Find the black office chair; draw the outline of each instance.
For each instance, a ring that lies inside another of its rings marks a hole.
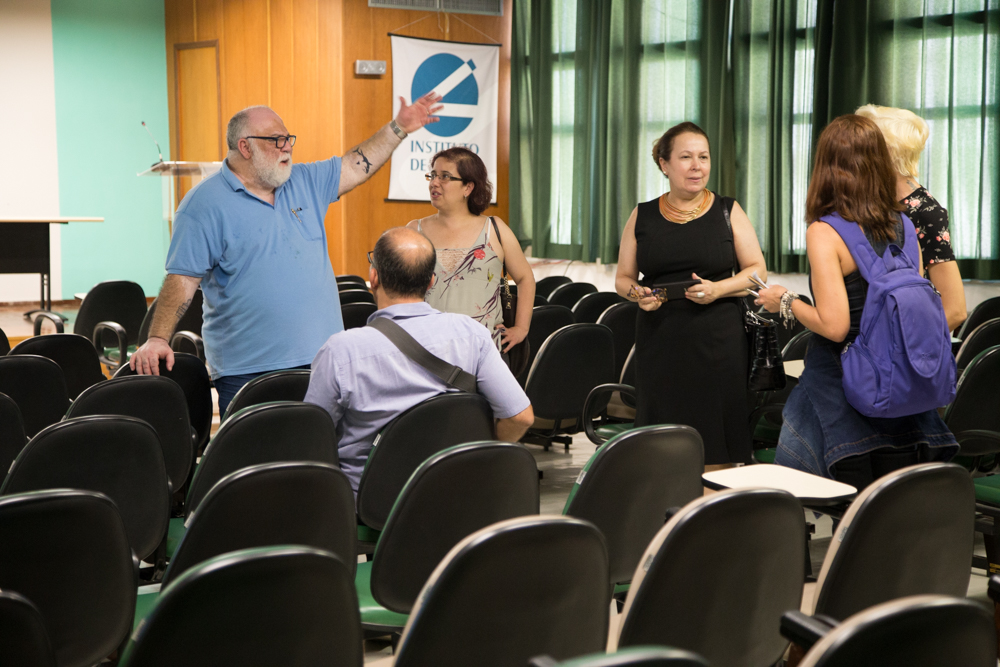
[[[269,402],[286,401],[303,401],[308,389],[311,372],[305,369],[293,369],[276,371],[259,376],[246,384],[237,392],[230,403],[222,420],[224,421],[239,411],[251,406]]]
[[[205,358],[204,343],[202,336],[203,314],[203,294],[200,288],[195,291],[190,305],[178,322],[169,339],[170,348],[178,352],[186,352],[195,355],[204,362]],[[148,340],[149,331],[158,305],[158,297],[150,305],[140,327],[137,344],[141,346]]]
[[[851,504],[834,534],[818,579],[811,614],[842,620],[874,605],[906,596],[931,594],[964,597],[968,589],[970,564],[972,559],[975,503],[974,489],[967,471],[955,464],[931,463],[907,467],[884,476],[861,492]]]
[[[0,474],[6,474],[14,460],[27,443],[24,427],[19,408],[15,402],[7,394],[0,393]]]
[[[138,565],[130,549],[126,531],[114,502],[96,492],[63,489],[0,497],[0,590],[17,592],[32,602],[40,611],[60,667],[83,667],[97,664],[121,646],[131,630],[137,583]]]
[[[992,319],[1000,317],[1000,297],[992,297],[978,304],[971,312],[968,317],[958,329],[956,333],[956,337],[964,341],[966,336],[970,334],[982,324]]]
[[[1,328],[0,330],[0,356],[6,355],[11,348],[7,337]]]
[[[965,667],[994,667],[997,663],[996,635],[991,615],[976,601],[943,596],[928,595],[908,597],[880,604],[857,613],[831,629],[824,636],[819,632],[830,626],[812,619],[808,627],[794,623],[796,614],[787,614],[782,621],[782,630],[792,639],[806,635],[818,640],[798,667],[938,667],[942,665],[961,665]]]
[[[366,286],[366,279],[361,276],[352,274],[336,275],[336,281],[339,286],[352,283]]]
[[[417,468],[400,494],[381,535],[372,561],[359,564],[356,581],[363,629],[375,631],[397,633],[401,632],[421,590],[436,567],[454,546],[470,534],[500,521],[539,513],[538,471],[533,456],[523,445],[497,442],[478,442],[449,448],[430,457]]]
[[[563,443],[567,452],[572,438],[561,434],[577,432],[585,403],[590,391],[599,385],[612,383],[617,379],[614,374],[614,343],[611,330],[600,324],[573,324],[557,331],[545,341],[529,371],[524,390],[531,401],[536,421],[526,437],[541,442],[547,451],[553,441]],[[567,429],[564,420],[571,420]],[[605,406],[598,406],[599,412]]]
[[[3,657],[5,664],[21,667],[57,667],[56,658],[41,614],[35,605],[21,595],[12,591],[0,591],[0,653]]]
[[[615,377],[620,378],[627,359],[635,343],[636,322],[639,308],[637,303],[626,301],[611,305],[601,314],[596,323],[606,326],[611,329],[614,339]]]
[[[490,405],[482,395],[459,392],[447,392],[422,402],[399,415],[383,428],[377,439],[377,446],[372,449],[359,483],[357,498],[358,515],[364,526],[375,531],[382,531],[401,491],[414,472],[425,460],[447,448],[460,444],[495,439],[494,417]],[[375,541],[365,537],[365,530],[358,534],[363,542]]]
[[[155,431],[159,441],[168,478],[173,491],[179,491],[185,484],[194,461],[194,442],[195,434],[191,427],[186,398],[179,385],[168,377],[144,375],[117,378],[95,385],[82,393],[70,407],[66,414],[67,419],[96,415],[120,415],[134,417],[148,423]]]
[[[352,303],[342,304],[341,308],[344,326],[344,330],[366,326],[369,316],[377,311],[377,307],[374,303],[360,302]]]
[[[611,306],[625,302],[626,300],[615,292],[597,292],[583,295],[572,308],[576,323],[597,323],[604,312]]]
[[[339,558],[326,551],[298,546],[240,550],[219,556],[190,569],[162,591],[158,602],[126,648],[119,663],[123,667],[162,667],[182,665],[238,665],[245,667],[344,665],[363,666],[363,637],[358,620],[357,601],[349,570]]]
[[[576,323],[571,309],[562,306],[548,305],[534,307],[528,334],[526,338],[530,345],[529,352],[529,357],[525,371],[517,378],[522,387],[526,381],[528,373],[539,350],[550,335],[563,327]]]
[[[544,305],[548,305],[548,302],[546,298],[536,294],[533,301],[533,307],[543,306]]]
[[[776,663],[788,645],[779,632],[779,621],[783,612],[800,607],[804,574],[805,524],[801,503],[788,492],[766,489],[727,490],[695,500],[679,510],[652,540],[636,568],[625,604],[617,646],[664,645],[696,652],[712,664],[739,667],[765,667]]]
[[[547,656],[535,658],[529,662],[529,667],[710,667],[702,657],[690,652],[669,648],[649,646],[625,649],[612,654],[600,653],[558,662]]]
[[[608,548],[610,567],[610,582],[615,588],[615,598],[624,601],[624,594],[646,548],[665,522],[668,509],[681,507],[703,495],[701,476],[704,470],[704,449],[700,435],[692,427],[677,425],[659,425],[634,429],[614,438],[598,449],[583,468],[567,499],[563,514],[590,521],[602,531]]]
[[[13,355],[25,354],[42,356],[54,360],[63,371],[69,397],[76,398],[83,390],[106,379],[101,369],[101,363],[97,351],[87,338],[74,334],[60,334],[40,335],[29,338],[16,345],[8,354]]]
[[[559,286],[571,283],[573,280],[566,276],[548,276],[537,280],[535,294],[547,300],[550,294]]]
[[[959,376],[974,358],[987,349],[996,345],[1000,345],[1000,316],[983,323],[966,335],[956,355],[956,364]]]
[[[791,338],[781,351],[782,361],[804,360],[805,356],[813,335],[812,331],[806,330],[800,332]]]
[[[295,544],[328,551],[343,560],[353,578],[356,565],[356,523],[353,491],[343,471],[326,463],[302,462],[278,462],[243,468],[224,477],[210,490],[191,517],[188,526],[174,552],[162,582],[164,588],[196,565],[222,554],[243,549]],[[159,592],[149,592],[138,595],[136,615],[137,622],[146,617],[156,602]]]
[[[352,303],[366,303],[375,304],[375,300],[374,295],[366,289],[346,289],[339,291],[340,302],[341,306]]]
[[[603,537],[591,523],[564,517],[523,517],[494,524],[467,537],[454,548],[436,569],[422,590],[399,644],[395,667],[466,667],[470,665],[526,665],[529,659],[544,654],[560,660],[605,649],[609,619],[610,588],[607,584],[608,562]]]
[[[177,351],[174,356],[174,364],[172,370],[167,370],[165,360],[161,359],[159,363],[159,374],[176,382],[180,387],[185,397],[190,423],[195,435],[194,445],[197,452],[201,452],[210,436],[214,410],[211,391],[212,385],[204,361],[197,356]],[[135,371],[126,363],[115,374],[115,378],[135,376]]]
[[[0,488],[0,495],[5,496],[33,491],[67,488],[88,490],[104,494],[118,506],[132,550],[140,560],[144,560],[156,550],[165,537],[170,509],[170,495],[160,444],[155,431],[146,422],[130,417],[102,415],[68,420],[51,426],[38,433],[23,449],[10,468]]]
[[[57,363],[45,357],[33,355],[0,356],[0,392],[12,399],[19,409],[26,436],[31,437],[44,428],[59,421],[66,412],[70,404],[63,372]]]
[[[90,339],[99,353],[101,362],[115,369],[128,359],[137,346],[142,323],[148,309],[144,291],[138,284],[130,281],[106,281],[95,285],[84,297],[73,325],[73,332]],[[34,320],[35,335],[39,334],[43,318],[54,322],[58,333],[63,333],[62,318],[58,314],[47,311],[39,311]]]
[[[555,305],[560,305],[572,309],[585,295],[598,292],[597,288],[593,284],[584,282],[570,282],[557,287],[549,294],[548,299],[549,303]]]

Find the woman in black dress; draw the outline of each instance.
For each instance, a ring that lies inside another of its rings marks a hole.
[[[704,442],[706,466],[750,461],[751,450],[746,392],[748,353],[739,300],[745,293],[755,270],[763,281],[767,279],[763,256],[754,229],[738,203],[706,189],[711,166],[708,138],[696,124],[685,122],[670,129],[654,144],[653,159],[670,182],[670,191],[655,200],[639,204],[629,217],[621,242],[616,281],[617,293],[639,303],[636,339],[636,426],[666,423],[692,425],[700,434]],[[699,281],[685,290],[682,297],[663,301],[650,288],[683,281]],[[734,240],[738,266],[734,275]],[[727,227],[726,212],[733,231]]]

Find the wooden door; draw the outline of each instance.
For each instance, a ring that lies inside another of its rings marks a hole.
[[[221,119],[218,40],[175,44],[176,93],[175,98],[178,135],[177,139],[178,155],[175,159],[185,161],[218,161],[224,158],[224,135]],[[177,179],[176,196],[178,203],[200,178],[180,175]]]

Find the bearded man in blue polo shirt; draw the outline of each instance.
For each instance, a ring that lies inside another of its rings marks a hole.
[[[432,91],[409,106],[403,103],[397,116],[366,141],[341,156],[314,163],[292,164],[294,139],[276,112],[265,106],[250,107],[234,115],[227,126],[228,153],[221,170],[192,189],[177,208],[166,266],[166,275],[147,342],[135,352],[128,363],[139,374],[158,374],[161,358],[171,370],[175,359],[168,341],[200,285],[204,295],[203,336],[209,369],[219,394],[220,416],[240,387],[254,377],[275,370],[308,366],[327,338],[343,329],[337,285],[328,256],[324,219],[328,205],[370,178],[388,159],[407,134],[433,121],[439,97]]]

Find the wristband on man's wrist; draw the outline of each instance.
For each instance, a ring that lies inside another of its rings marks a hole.
[[[390,128],[401,140],[406,138],[409,134],[404,130],[396,123],[395,119],[391,119],[389,123]]]

